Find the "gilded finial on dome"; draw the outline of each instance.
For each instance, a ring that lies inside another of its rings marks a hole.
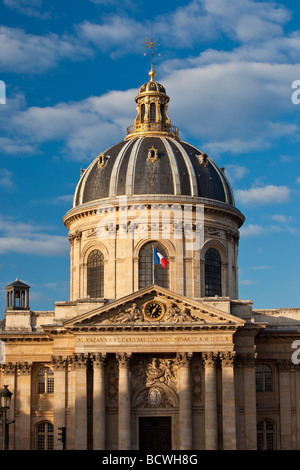
[[[153,64],[151,64],[151,69],[149,73],[150,79],[150,81],[154,81],[154,78],[156,74],[155,73],[153,69]]]

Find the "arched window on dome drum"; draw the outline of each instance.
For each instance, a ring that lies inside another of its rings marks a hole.
[[[94,250],[88,255],[87,266],[87,295],[92,298],[100,298],[104,297],[104,256],[100,250]]]
[[[156,122],[156,105],[155,103],[151,103],[150,106],[150,122]]]
[[[166,266],[165,269],[159,264],[154,265],[153,260],[153,247],[167,259],[168,259],[168,254],[163,245],[157,242],[149,242],[142,247],[139,253],[139,290],[153,284],[166,288],[170,287],[169,286],[169,265]]]
[[[221,259],[219,254],[217,250],[213,248],[208,249],[205,255],[205,296],[207,297],[218,296],[222,296],[221,275]]]

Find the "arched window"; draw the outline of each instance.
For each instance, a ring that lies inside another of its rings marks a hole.
[[[168,274],[169,266],[168,264],[164,269],[159,263],[154,265],[153,258],[153,247],[160,253],[168,260],[168,255],[164,247],[160,243],[156,242],[151,242],[144,245],[141,249],[139,253],[139,290],[150,285],[155,284],[167,288],[169,287],[169,278]]]
[[[160,108],[162,120],[165,124],[166,118],[165,106],[163,103],[162,105],[161,103]]]
[[[218,296],[222,296],[221,277],[221,259],[219,254],[217,250],[213,248],[207,250],[205,257],[205,296],[207,297]]]
[[[274,423],[268,420],[264,420],[257,423],[257,450],[274,450],[274,446],[275,438],[274,440],[275,430]]]
[[[36,450],[54,450],[54,425],[48,422],[42,422],[36,426]]]
[[[270,367],[265,364],[261,364],[256,367],[256,391],[259,392],[268,392],[272,391],[272,371]]]
[[[50,394],[54,393],[54,375],[53,371],[49,367],[45,367],[40,370],[38,376],[38,393],[41,394]]]
[[[150,106],[150,122],[156,122],[156,105],[155,103],[151,103]]]
[[[141,107],[141,123],[145,122],[144,121],[145,111],[145,104],[142,104]]]
[[[87,295],[92,298],[102,298],[104,295],[104,257],[101,251],[97,250],[93,250],[88,256],[87,265]]]

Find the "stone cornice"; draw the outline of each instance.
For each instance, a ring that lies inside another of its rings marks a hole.
[[[155,195],[141,195],[137,196],[126,196],[126,204],[130,206],[135,205],[144,205],[147,207],[156,204],[171,204],[169,205],[177,204],[183,207],[186,203],[195,206],[201,204],[205,205],[205,210],[215,214],[219,214],[223,217],[225,216],[236,221],[240,227],[245,219],[244,215],[235,207],[222,202],[209,199],[189,196]],[[112,207],[118,210],[120,204],[125,204],[119,197],[114,197],[112,198],[105,198],[100,200],[89,202],[73,208],[68,211],[63,218],[63,222],[66,227],[69,228],[71,223],[79,219],[90,216],[95,216],[99,210]]]
[[[0,340],[6,343],[21,342],[52,342],[51,338],[49,338],[49,336],[44,333],[35,333],[8,331],[6,332],[1,332],[0,335]]]
[[[229,324],[221,325],[216,324],[206,325],[199,325],[193,323],[183,324],[174,324],[158,323],[154,325],[149,322],[148,324],[142,323],[135,323],[123,325],[106,324],[92,325],[77,325],[69,327],[66,327],[66,333],[69,332],[77,333],[82,332],[122,332],[126,333],[130,331],[138,332],[141,331],[158,331],[162,332],[166,331],[173,331],[177,332],[184,331],[184,332],[193,331],[197,332],[198,331],[229,331],[233,333],[237,330],[237,325],[227,325]]]

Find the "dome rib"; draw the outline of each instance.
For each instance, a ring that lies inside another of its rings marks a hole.
[[[129,160],[126,177],[126,195],[130,195],[134,194],[134,181],[135,173],[136,161],[139,150],[144,139],[143,137],[137,139],[133,147],[130,155]]]
[[[104,152],[105,162],[102,166],[98,166],[98,157],[92,162],[82,176],[75,192],[73,208],[85,203],[111,197],[122,196],[155,195],[188,196],[213,200],[234,206],[234,200],[231,188],[224,173],[213,160],[207,157],[204,163],[201,159],[204,155],[197,148],[185,142],[179,141],[170,137],[158,136],[139,136],[126,141],[120,142]],[[157,152],[157,158],[152,161],[149,157],[149,152],[153,149]]]
[[[172,170],[173,178],[174,191],[174,195],[181,195],[181,187],[178,168],[177,162],[175,156],[171,147],[168,141],[165,137],[161,137],[162,142],[163,141],[169,157]]]
[[[133,144],[133,141],[127,141],[120,151],[117,157],[113,167],[112,172],[110,179],[109,194],[110,197],[118,195],[117,194],[117,181],[121,164],[127,149],[129,147]]]
[[[187,153],[183,147],[179,143],[179,142],[174,139],[170,138],[169,140],[176,146],[181,153],[185,162],[189,175],[191,192],[191,196],[198,196],[198,189],[197,180],[194,168],[190,159]]]

